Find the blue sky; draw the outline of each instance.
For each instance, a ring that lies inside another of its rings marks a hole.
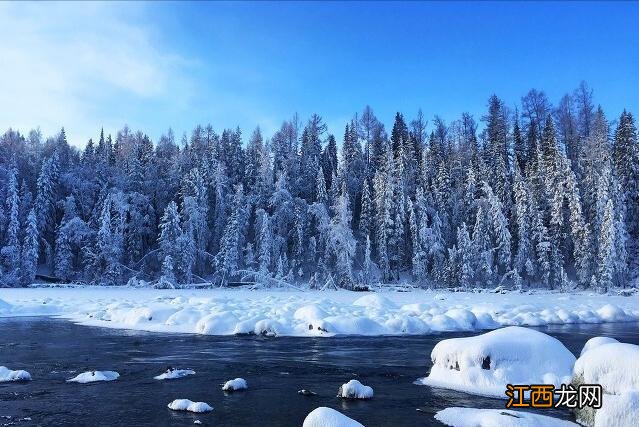
[[[81,146],[103,126],[112,133],[125,124],[148,133],[154,140],[170,126],[179,134],[196,125],[210,123],[218,130],[239,125],[246,135],[259,124],[268,136],[296,111],[304,119],[316,111],[325,119],[331,132],[341,136],[345,122],[368,103],[388,127],[398,109],[410,118],[421,108],[428,119],[438,114],[450,122],[466,110],[479,119],[484,112],[487,98],[494,92],[513,107],[529,88],[544,89],[553,103],[585,79],[595,91],[595,98],[613,119],[625,107],[639,115],[639,3],[553,2],[342,3],[338,2],[124,3],[90,3],[0,4],[0,92],[5,100],[0,107],[0,129],[12,127],[25,131],[39,125],[46,135],[64,125],[73,144]]]

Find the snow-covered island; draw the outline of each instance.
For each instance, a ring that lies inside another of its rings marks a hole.
[[[215,335],[256,334],[275,336],[392,335],[421,334],[445,331],[467,331],[493,329],[503,326],[538,326],[550,324],[621,322],[639,321],[639,295],[621,296],[582,292],[569,294],[545,291],[527,292],[454,292],[439,290],[413,290],[409,292],[389,292],[313,291],[219,289],[188,290],[168,290],[89,287],[85,288],[50,288],[0,289],[0,317],[17,316],[60,316],[85,325],[174,333],[191,333]]]

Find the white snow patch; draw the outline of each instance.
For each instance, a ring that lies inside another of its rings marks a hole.
[[[0,289],[0,316],[62,316],[82,324],[159,332],[192,333],[215,335],[260,334],[271,336],[394,335],[427,333],[433,331],[479,330],[514,325],[520,326],[577,323],[595,323],[639,320],[639,293],[631,296],[602,295],[584,292],[567,295],[549,291],[539,291],[533,294],[514,292],[499,293],[485,292],[452,292],[415,289],[409,292],[381,291],[377,292],[313,291],[222,289],[146,289],[134,288],[77,287],[73,288],[56,288]]]
[[[584,345],[581,351],[580,356],[584,355],[588,351],[605,344],[614,343],[619,343],[616,339],[608,337],[604,337],[598,336],[600,337],[594,337],[588,340]]]
[[[584,352],[577,360],[574,366],[574,378],[580,378],[584,384],[601,384],[606,393],[617,394],[632,390],[639,390],[639,346],[631,344],[615,342],[601,345]]]
[[[159,375],[154,377],[154,379],[159,380],[176,379],[185,377],[189,375],[194,375],[196,371],[185,369],[173,369],[171,368]]]
[[[84,372],[71,379],[68,379],[67,382],[74,382],[82,384],[96,382],[107,381],[111,381],[115,380],[119,377],[119,373],[112,371],[87,371],[89,372]]]
[[[319,407],[310,412],[303,421],[303,427],[364,427],[362,424],[333,409],[326,407]]]
[[[209,412],[213,410],[213,407],[204,402],[194,402],[188,399],[176,399],[169,403],[167,406],[169,409],[179,411],[186,411],[190,412],[199,413]]]
[[[247,389],[248,387],[246,380],[242,378],[235,378],[235,379],[227,381],[223,386],[221,390],[230,392],[234,391]]]
[[[24,370],[11,370],[4,366],[0,366],[0,383],[5,382],[24,381],[28,381],[32,379],[30,373]]]
[[[450,407],[436,413],[434,418],[446,425],[454,427],[561,427],[578,426],[577,424],[567,421],[554,418],[548,416],[535,414],[528,412],[499,409],[483,409],[454,407]]]
[[[505,392],[507,384],[554,384],[557,388],[563,383],[570,383],[572,370],[575,359],[574,355],[557,339],[535,330],[513,326],[500,329],[472,337],[448,339],[438,342],[432,351],[431,356],[433,363],[429,376],[416,381],[418,383],[435,387],[449,388],[474,394],[506,398]]]
[[[634,390],[617,395],[607,394],[603,395],[602,407],[595,413],[595,427],[636,427],[639,419],[639,390]]]
[[[350,380],[350,381],[340,386],[338,393],[338,397],[350,399],[369,399],[373,397],[373,390],[370,386],[366,386],[357,380]]]

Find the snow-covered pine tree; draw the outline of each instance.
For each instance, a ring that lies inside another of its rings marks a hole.
[[[39,241],[37,219],[34,208],[31,208],[27,217],[26,225],[26,229],[22,246],[21,262],[21,266],[20,270],[21,274],[21,283],[26,286],[33,283],[37,270],[38,265]]]

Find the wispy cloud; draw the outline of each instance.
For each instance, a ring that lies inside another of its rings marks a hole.
[[[165,51],[152,27],[144,24],[147,20],[144,6],[130,3],[1,3],[0,10],[0,91],[4,102],[0,103],[0,131],[13,127],[25,132],[39,125],[45,134],[53,134],[63,126],[67,128],[70,139],[75,145],[83,145],[90,136],[94,136],[99,125],[114,129],[125,123],[118,105],[123,107],[132,103],[167,99],[179,85],[181,96],[188,96],[183,69],[189,63],[177,54]]]

